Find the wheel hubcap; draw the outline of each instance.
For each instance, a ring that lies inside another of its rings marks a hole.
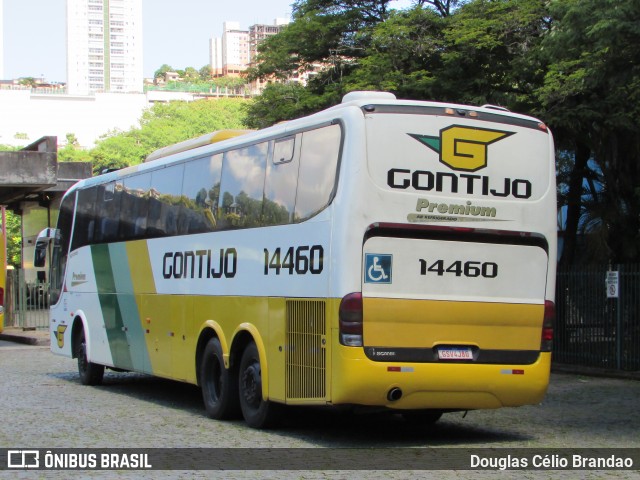
[[[261,386],[260,367],[258,362],[254,362],[245,369],[242,376],[243,392],[244,400],[245,398],[247,404],[255,408],[258,408],[262,399]]]

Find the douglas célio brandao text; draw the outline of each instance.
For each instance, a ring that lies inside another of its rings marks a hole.
[[[614,454],[603,456],[591,456],[579,454],[568,454],[564,455],[554,454],[533,454],[524,456],[512,455],[495,455],[497,456],[470,454],[470,467],[473,469],[494,469],[498,470],[519,469],[634,469],[634,461],[632,458],[620,456]]]

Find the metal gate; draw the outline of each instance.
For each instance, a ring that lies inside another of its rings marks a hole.
[[[24,270],[7,270],[7,279],[5,301],[5,326],[27,329],[48,329],[49,325],[49,284],[43,281],[27,282],[25,280]]]
[[[559,363],[617,370],[632,371],[640,370],[640,288],[640,266],[633,264],[610,266],[584,266],[558,271],[557,278],[556,307],[556,321],[553,352],[553,361]],[[615,284],[607,284],[607,278],[615,280]],[[609,272],[618,272],[614,276]]]

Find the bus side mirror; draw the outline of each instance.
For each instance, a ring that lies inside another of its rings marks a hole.
[[[35,248],[34,263],[34,267],[44,267],[46,262],[46,258],[47,250],[49,244],[51,240],[55,239],[57,231],[53,228],[46,228],[40,232],[37,238]]]

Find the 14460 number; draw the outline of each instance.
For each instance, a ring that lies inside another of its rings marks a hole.
[[[429,266],[427,261],[423,259],[419,259],[420,267],[420,275],[427,275],[430,273],[436,273],[439,277],[449,273],[458,277],[463,276],[471,278],[481,277],[488,278],[496,278],[498,274],[498,265],[493,262],[468,261],[464,262],[457,260],[445,267],[445,260],[437,260]]]
[[[272,252],[265,248],[264,251],[264,275],[269,275],[270,271],[275,271],[275,275],[280,275],[281,271],[283,270],[290,275],[294,274],[303,275],[309,273],[316,275],[321,273],[323,269],[323,259],[324,251],[322,245],[307,246],[291,247],[285,250],[278,247]]]

